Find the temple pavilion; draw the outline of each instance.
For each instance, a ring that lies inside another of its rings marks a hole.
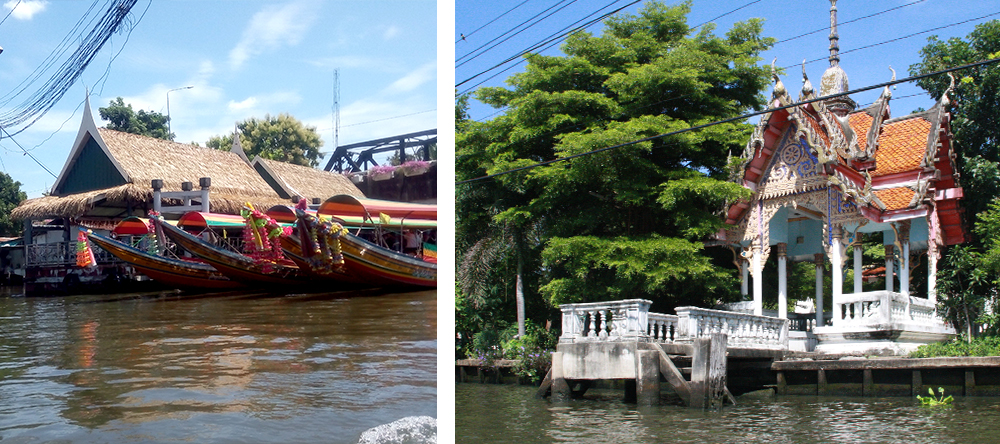
[[[752,295],[754,314],[763,314],[763,281],[777,278],[777,317],[787,318],[787,271],[789,262],[814,262],[816,267],[815,322],[806,350],[836,353],[888,349],[905,352],[923,343],[950,339],[956,332],[936,308],[935,273],[942,246],[960,244],[968,239],[959,202],[963,195],[955,168],[947,90],[931,109],[901,117],[890,117],[891,90],[886,87],[876,102],[861,110],[848,95],[848,75],[839,65],[836,0],[831,0],[830,65],[822,76],[817,94],[803,69],[803,87],[797,102],[828,96],[833,97],[771,112],[762,117],[742,155],[743,169],[733,178],[752,191],[752,196],[729,207],[726,217],[727,227],[719,236],[736,251],[743,278],[743,293]],[[880,232],[885,254],[885,264],[863,264],[862,250],[878,239]],[[776,73],[770,108],[778,108],[794,103]],[[881,274],[875,266],[884,267],[885,287],[863,292],[863,277]],[[926,283],[915,289],[911,283],[911,272],[918,266],[926,266]],[[764,265],[771,254],[776,256],[777,276],[763,276]],[[846,292],[844,278],[848,268],[853,269],[853,288]],[[827,260],[830,266],[832,288],[823,288]],[[833,304],[824,305],[826,294]],[[833,308],[824,314],[823,306]]]

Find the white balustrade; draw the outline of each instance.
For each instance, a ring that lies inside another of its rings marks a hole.
[[[678,336],[681,340],[690,341],[695,338],[706,337],[719,332],[727,334],[729,345],[735,347],[770,349],[787,349],[789,320],[771,317],[692,307],[677,307],[676,311],[679,318]]]
[[[647,329],[650,301],[637,299],[620,301],[576,304],[565,304],[561,305],[563,330],[560,338],[560,343],[607,341],[648,341]]]
[[[678,316],[658,313],[649,313],[648,318],[649,327],[647,333],[652,342],[663,343],[668,343],[675,342],[677,336]]]
[[[677,315],[649,313],[650,300],[632,300],[578,304],[565,304],[561,306],[563,325],[560,343],[609,342],[655,342],[659,343],[690,342],[699,337],[707,337],[716,332],[727,332],[729,344],[736,347],[775,349],[787,349],[789,320],[756,315],[690,307],[677,307]]]
[[[833,326],[838,327],[872,327],[883,326],[893,323],[908,323],[912,322],[930,325],[942,324],[943,320],[937,315],[935,304],[927,299],[904,295],[900,293],[884,291],[885,290],[843,295],[833,308]]]

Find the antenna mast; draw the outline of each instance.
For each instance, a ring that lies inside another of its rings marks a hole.
[[[340,110],[339,102],[340,100],[339,81],[339,68],[334,69],[334,80],[333,103],[333,132],[334,130],[333,139],[333,150],[335,153],[339,145]]]

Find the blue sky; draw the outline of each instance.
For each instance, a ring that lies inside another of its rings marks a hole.
[[[889,65],[896,70],[898,78],[908,77],[909,66],[919,61],[919,49],[926,45],[928,36],[937,35],[943,40],[952,37],[966,37],[976,24],[1000,17],[1000,2],[992,1],[977,2],[964,0],[891,0],[883,1],[841,0],[837,2],[842,69],[847,72],[852,89],[890,81]],[[782,40],[820,29],[821,31],[779,44],[764,54],[762,64],[769,64],[776,57],[779,68],[796,64],[780,77],[794,98],[802,85],[800,64],[803,60],[824,59],[806,65],[806,71],[814,86],[828,66],[829,0],[790,1],[786,0],[743,0],[723,1],[693,0],[687,22],[692,26],[706,22],[742,6],[749,5],[715,21],[717,35],[723,35],[735,22],[757,17],[765,19],[763,35]],[[502,3],[483,0],[457,0],[456,5],[455,54],[458,59],[551,6],[571,3],[530,0],[480,30],[476,30],[520,3],[520,0]],[[609,11],[628,4],[630,0],[577,0],[569,6],[476,58],[456,67],[456,83],[465,80],[595,11]],[[929,108],[934,102],[912,83],[897,85],[890,107],[893,116],[903,116],[920,107]],[[845,51],[988,15],[997,15],[844,54]],[[470,114],[474,120],[484,120],[497,111],[474,101]],[[499,86],[512,73],[523,71],[524,63],[486,82],[482,86]],[[872,103],[879,95],[880,89],[851,96],[862,106]],[[845,22],[896,7],[900,9],[851,23]],[[489,76],[485,76],[458,87],[459,93]],[[624,12],[635,14],[644,3],[627,7]],[[587,28],[594,34],[600,33],[600,25]],[[557,46],[543,54],[559,55]]]
[[[321,152],[333,150],[333,70],[339,69],[341,122],[340,145],[437,127],[437,2],[427,0],[331,1],[310,0],[272,1],[139,0],[131,12],[132,31],[115,34],[61,101],[38,122],[13,138],[50,170],[59,175],[79,127],[86,87],[91,89],[92,112],[119,96],[135,108],[166,113],[167,90],[192,85],[191,89],[169,93],[171,125],[177,141],[205,143],[211,136],[231,132],[236,122],[249,118],[287,113],[318,129],[325,142]],[[0,96],[7,94],[41,64],[87,10],[92,1],[34,1],[0,0],[0,19],[10,14],[0,27]],[[32,197],[39,197],[56,179],[22,152],[9,138],[0,139],[2,167]],[[2,112],[22,102],[20,98],[0,107]],[[106,0],[99,0],[98,9],[103,9]],[[27,91],[38,90],[42,82]]]

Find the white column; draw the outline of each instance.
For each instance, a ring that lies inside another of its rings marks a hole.
[[[815,301],[816,321],[816,326],[821,327],[825,325],[823,311],[824,304],[823,297],[823,276],[824,272],[823,267],[824,259],[823,254],[815,254],[814,258],[816,273]]]
[[[862,247],[859,243],[855,244],[853,249],[854,257],[854,293],[857,294],[862,293],[863,270],[862,261]]]
[[[893,292],[893,285],[894,273],[893,269],[894,265],[893,257],[894,251],[893,245],[885,245],[885,264],[886,270],[885,274],[886,284],[886,292]]]
[[[787,281],[786,274],[787,252],[787,243],[777,243],[777,249],[778,286],[778,317],[781,319],[787,319]]]
[[[762,252],[760,247],[755,246],[753,249],[752,262],[753,288],[754,314],[759,316],[762,315],[763,306],[762,295],[763,290],[762,285],[762,264],[761,262]]]
[[[740,265],[741,275],[741,293],[742,297],[741,300],[745,300],[747,295],[749,294],[749,263],[745,259],[741,259]]]
[[[934,245],[930,245],[928,253],[928,299],[932,304],[936,302],[936,278],[938,254],[937,249]],[[935,241],[931,240],[929,241],[933,243]]]
[[[833,231],[833,238],[831,243],[832,287],[832,299],[834,310],[836,311],[837,304],[841,302],[843,287],[843,261],[842,238],[843,232],[840,226],[832,227]]]
[[[909,255],[910,251],[908,239],[902,239],[902,245],[903,249],[902,256],[902,263],[900,267],[900,292],[904,295],[909,296]]]

